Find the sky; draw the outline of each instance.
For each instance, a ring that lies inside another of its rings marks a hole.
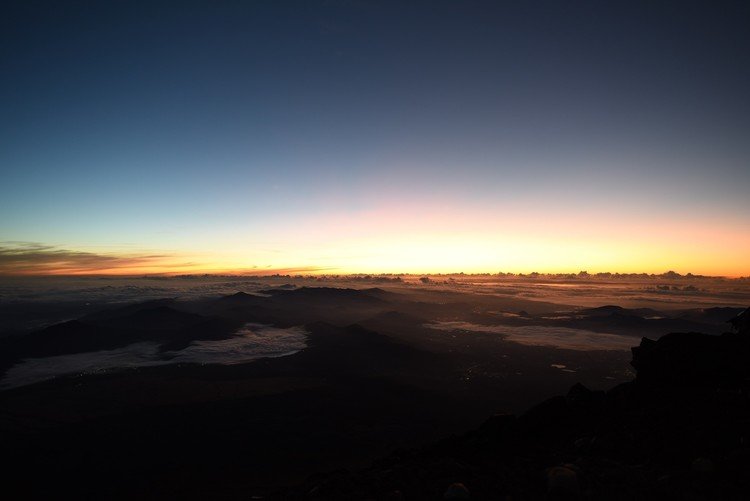
[[[14,1],[3,3],[0,30],[0,274],[273,273],[578,272],[686,272],[731,276],[750,275],[750,6],[747,2],[561,1],[488,2],[466,1],[393,2],[313,0],[298,2],[270,1],[158,2]]]

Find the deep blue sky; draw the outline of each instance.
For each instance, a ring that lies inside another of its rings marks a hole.
[[[350,227],[364,225],[366,237],[395,238],[422,229],[433,244],[441,228],[449,235],[479,219],[495,237],[476,246],[500,246],[502,238],[539,240],[564,213],[571,226],[591,226],[586,238],[605,238],[614,225],[621,235],[634,230],[640,218],[648,228],[634,238],[646,239],[665,226],[717,228],[729,245],[746,246],[750,220],[750,5],[746,2],[476,2],[455,0],[443,2],[5,2],[0,20],[0,213],[0,240],[29,242],[94,252],[153,251],[209,255],[229,246],[249,257],[226,259],[244,266],[323,266],[326,242],[345,240],[348,249],[366,246],[363,235]],[[401,233],[383,227],[391,217],[413,222]],[[436,210],[453,216],[444,226],[429,216]],[[309,258],[287,251],[311,244]],[[371,258],[346,255],[342,261],[365,263]],[[505,261],[495,267],[512,270],[515,263]],[[399,268],[398,254],[388,262]]]

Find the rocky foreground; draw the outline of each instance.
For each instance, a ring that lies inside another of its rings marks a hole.
[[[605,392],[592,391],[577,383],[566,395],[549,399],[520,416],[496,414],[479,428],[461,436],[454,436],[418,450],[401,450],[359,472],[341,471],[315,477],[293,489],[274,494],[276,499],[376,500],[449,499],[494,500],[509,499],[750,499],[750,308],[732,320],[733,331],[717,336],[693,333],[669,334],[656,341],[644,338],[634,350],[632,364],[637,371],[636,379]]]

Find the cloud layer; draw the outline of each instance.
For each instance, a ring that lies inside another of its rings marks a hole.
[[[184,255],[176,253],[101,253],[66,249],[35,242],[23,242],[7,241],[0,243],[0,275],[128,275],[159,274],[222,273],[230,272],[245,275],[293,274],[302,274],[315,273],[333,270],[329,267],[307,266],[289,267],[260,266],[240,267],[223,266],[215,263],[189,259]]]
[[[58,248],[54,246],[31,242],[2,242],[0,246],[0,275],[68,274],[90,274],[133,271],[139,271],[153,267],[161,266],[165,260],[175,259],[175,256],[166,254],[144,254],[120,255],[78,251]],[[183,267],[191,263],[180,263]]]

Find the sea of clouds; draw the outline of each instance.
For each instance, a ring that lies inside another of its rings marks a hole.
[[[22,386],[63,376],[86,375],[130,368],[149,367],[170,364],[239,364],[262,358],[291,355],[306,347],[307,333],[303,327],[279,328],[257,324],[247,324],[230,338],[222,340],[195,341],[183,349],[174,351],[161,351],[158,343],[146,342],[135,343],[121,348],[50,357],[26,359],[10,368],[0,382],[0,390]]]

